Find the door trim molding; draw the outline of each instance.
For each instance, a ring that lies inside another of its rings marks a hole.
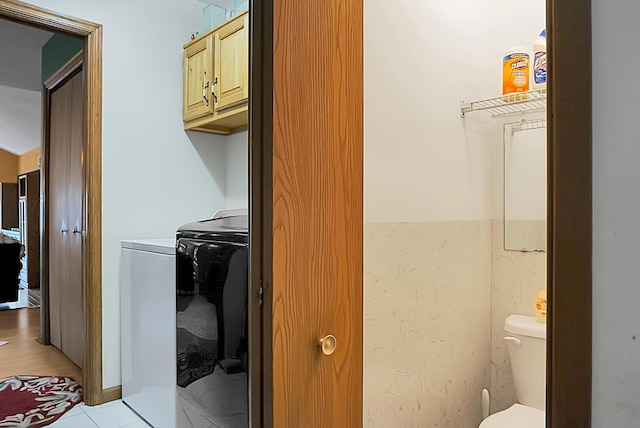
[[[64,81],[74,73],[77,69],[83,65],[84,54],[83,50],[81,50],[70,59],[59,69],[48,78],[44,83],[45,89],[51,91],[60,85]]]
[[[273,0],[253,0],[250,5],[249,22],[250,51],[249,80],[249,154],[250,248],[250,295],[255,296],[259,294],[262,286],[262,307],[250,306],[250,353],[252,357],[250,381],[251,400],[250,405],[251,415],[250,428],[272,427],[272,354],[271,349],[272,303],[271,285],[272,281],[272,179],[273,166],[272,157],[273,122]]]
[[[592,414],[592,102],[591,0],[547,0],[547,55],[549,68],[547,121],[548,126],[548,233],[547,276],[549,309],[547,333],[547,426],[555,428],[572,427],[590,427]]]
[[[102,191],[102,25],[74,18],[15,0],[0,0],[0,16],[6,18],[50,31],[66,33],[84,38],[85,108],[84,134],[85,150],[85,182],[86,226],[84,252],[84,276],[83,280],[85,327],[85,357],[83,370],[84,376],[84,401],[91,405],[99,404],[113,398],[113,394],[105,393],[102,386],[102,258],[102,205],[101,201]]]

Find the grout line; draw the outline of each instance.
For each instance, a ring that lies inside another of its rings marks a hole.
[[[89,406],[85,404],[83,404],[82,409],[87,415],[91,412],[102,409],[102,408],[106,408],[116,404],[122,400],[116,400],[110,402],[101,404],[96,406]]]
[[[75,418],[80,416],[84,416],[88,418],[91,422],[93,426],[88,428],[100,428],[89,416],[82,412],[77,414],[65,417],[64,416],[55,421],[51,426],[54,427],[61,426],[66,423],[69,419]]]
[[[96,421],[92,419],[90,414],[86,413],[85,414],[91,421],[96,427],[100,428],[100,427]]]
[[[128,426],[142,422],[146,425],[151,427],[151,425],[135,410],[125,402],[123,401],[121,402],[133,413],[137,416],[139,420],[130,424],[126,425],[123,427],[121,428],[125,428],[127,426]]]
[[[146,426],[151,427],[144,419],[140,418],[141,419],[137,421],[130,424],[125,425],[118,428],[124,428],[139,424],[139,423],[143,423]]]

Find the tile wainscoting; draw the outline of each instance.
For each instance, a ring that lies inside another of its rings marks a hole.
[[[481,390],[490,386],[491,288],[491,221],[475,221],[412,223],[365,223],[364,419],[365,427],[411,427],[428,426],[477,427],[481,420]]]
[[[504,229],[502,220],[492,220],[492,250],[491,335],[491,413],[503,410],[515,403],[516,398],[507,347],[503,339],[505,335],[504,328],[504,322],[510,314],[535,315],[534,305],[537,291],[546,284],[546,252],[532,252],[504,251]]]

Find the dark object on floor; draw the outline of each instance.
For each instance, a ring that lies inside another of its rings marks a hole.
[[[232,374],[236,373],[245,372],[246,370],[244,369],[242,360],[238,359],[229,358],[224,360],[220,361],[219,365],[226,374]]]
[[[0,303],[13,302],[18,300],[19,278],[19,274],[22,267],[20,260],[20,256],[21,244],[17,243],[8,243],[4,244],[0,244]]]
[[[0,426],[14,427],[44,427],[53,423],[69,410],[82,401],[82,387],[71,378],[63,377],[14,376],[0,381]]]
[[[213,372],[217,361],[213,354],[205,349],[192,344],[185,346],[183,350],[178,353],[177,370],[177,382],[180,387],[185,387],[196,380],[212,373]]]

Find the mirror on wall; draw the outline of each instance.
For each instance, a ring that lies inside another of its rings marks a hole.
[[[525,251],[546,251],[547,205],[547,162],[546,119],[530,121],[505,124],[504,129],[504,244],[505,250]]]

